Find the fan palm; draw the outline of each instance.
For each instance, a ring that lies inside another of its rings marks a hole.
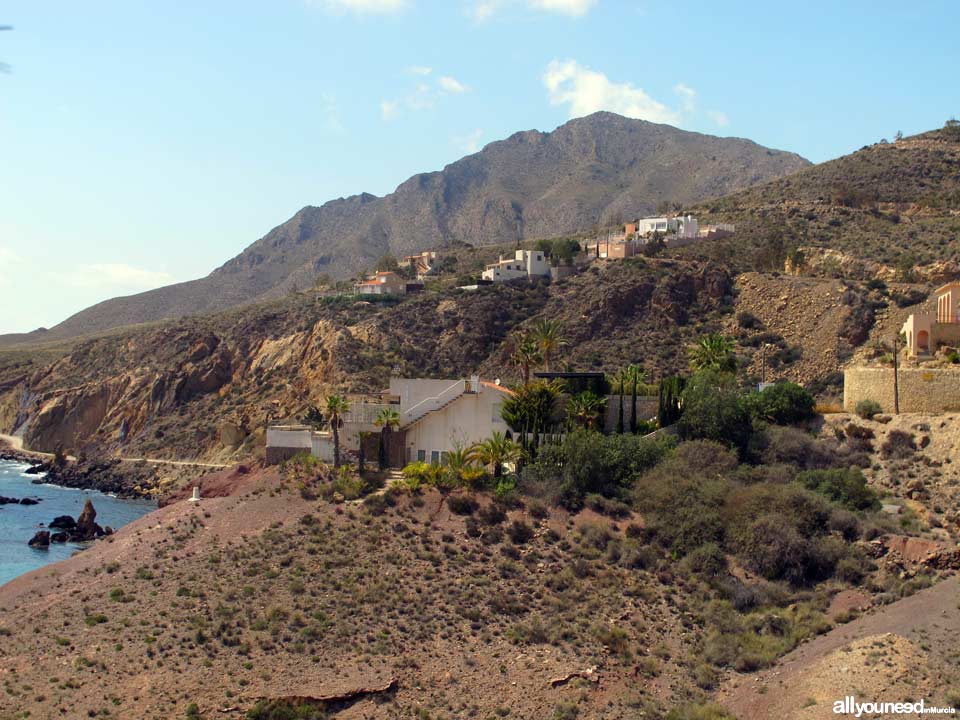
[[[567,408],[568,419],[590,430],[595,429],[605,405],[605,400],[591,391],[586,391],[574,396],[570,399]]]
[[[733,340],[718,333],[711,333],[700,338],[696,344],[689,351],[691,368],[696,371],[709,369],[724,372],[733,372],[736,367],[736,361],[733,354],[734,346]]]
[[[501,433],[495,431],[491,437],[476,445],[472,449],[478,461],[485,466],[493,466],[493,478],[501,478],[503,465],[510,462],[515,462],[521,458],[523,454],[521,446]]]
[[[381,471],[387,468],[389,455],[389,440],[393,431],[399,427],[401,418],[400,413],[396,410],[392,408],[382,408],[378,413],[374,421],[374,425],[380,428],[380,434],[378,452],[378,466]]]
[[[526,333],[517,337],[515,341],[515,345],[510,359],[520,369],[523,386],[529,384],[531,367],[541,362],[542,358],[536,339],[530,333]]]
[[[350,406],[349,402],[345,397],[337,395],[330,395],[326,401],[326,415],[332,431],[334,443],[334,468],[340,468],[340,444],[339,429],[343,423],[342,419],[343,415],[349,412]]]
[[[532,331],[532,337],[538,347],[542,357],[545,371],[550,373],[550,365],[551,359],[561,346],[566,345],[566,341],[562,334],[562,327],[558,321],[549,319],[542,319],[534,327]]]

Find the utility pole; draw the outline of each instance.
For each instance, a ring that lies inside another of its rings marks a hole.
[[[899,415],[899,400],[898,377],[898,343],[899,337],[895,335],[893,343],[893,359],[894,381],[894,413]]]

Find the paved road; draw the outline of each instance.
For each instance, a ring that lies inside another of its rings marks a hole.
[[[118,457],[122,462],[144,462],[150,464],[162,464],[178,466],[192,466],[221,469],[229,466],[224,464],[185,460],[174,460],[153,458],[131,457]],[[53,453],[48,453],[29,450],[24,450],[21,437],[3,434],[0,434],[0,441],[5,441],[15,450],[43,457],[50,458],[54,457]],[[74,456],[67,456],[67,460],[75,460]]]

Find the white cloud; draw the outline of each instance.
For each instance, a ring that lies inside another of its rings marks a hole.
[[[643,90],[628,83],[614,83],[605,75],[581,65],[574,60],[560,61],[556,59],[550,62],[543,77],[543,82],[548,91],[549,102],[554,105],[567,105],[569,117],[581,117],[604,109],[629,117],[662,123],[679,124],[680,114],[664,104],[653,99]]]
[[[408,0],[307,0],[311,4],[320,6],[330,11],[339,13],[352,12],[359,14],[391,14],[400,12],[406,9],[410,4]]]
[[[721,111],[708,111],[707,114],[710,119],[719,127],[727,127],[730,122],[726,113]]]
[[[395,119],[399,113],[399,102],[394,100],[382,100],[380,106],[381,118],[386,121],[389,121]]]
[[[585,15],[596,2],[596,0],[528,0],[529,7],[545,11],[558,13],[574,17],[579,17]]]
[[[13,251],[6,247],[0,246],[0,263],[9,264],[13,264],[20,261],[20,257]]]
[[[381,118],[385,121],[395,120],[402,112],[417,112],[433,108],[438,100],[447,95],[458,95],[468,91],[468,87],[451,76],[447,75],[442,75],[432,82],[428,79],[420,80],[404,95],[398,98],[381,100],[380,107]],[[407,69],[412,73],[424,78],[433,73],[432,69],[420,66],[416,66]],[[416,68],[427,72],[414,72]]]
[[[512,5],[520,5],[536,11],[548,12],[565,15],[569,17],[583,17],[596,4],[598,0],[471,0],[467,6],[465,13],[476,22],[484,22],[505,7]]]
[[[459,148],[468,154],[472,154],[478,152],[482,147],[480,140],[483,135],[483,131],[479,127],[466,135],[455,137],[454,142]]]
[[[414,75],[422,76],[426,76],[432,74],[432,68],[427,66],[412,65],[408,68],[408,72]]]
[[[679,83],[674,86],[674,91],[679,97],[681,101],[681,106],[684,112],[688,113],[692,113],[696,106],[696,91],[683,83]]]
[[[443,91],[454,94],[460,94],[466,91],[467,87],[451,76],[443,76],[438,79],[438,84]]]
[[[59,270],[51,273],[56,280],[72,287],[109,290],[120,290],[137,291],[150,289],[173,283],[173,278],[168,272],[147,270],[120,263],[103,263],[99,264],[79,264],[71,272]]]

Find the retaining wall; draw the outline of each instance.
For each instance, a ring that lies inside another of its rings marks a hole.
[[[903,413],[935,413],[960,411],[960,370],[944,369],[901,368],[898,372],[899,398],[899,410]],[[877,401],[885,413],[895,412],[893,367],[854,367],[844,371],[844,409],[853,413],[858,402],[869,399]]]

